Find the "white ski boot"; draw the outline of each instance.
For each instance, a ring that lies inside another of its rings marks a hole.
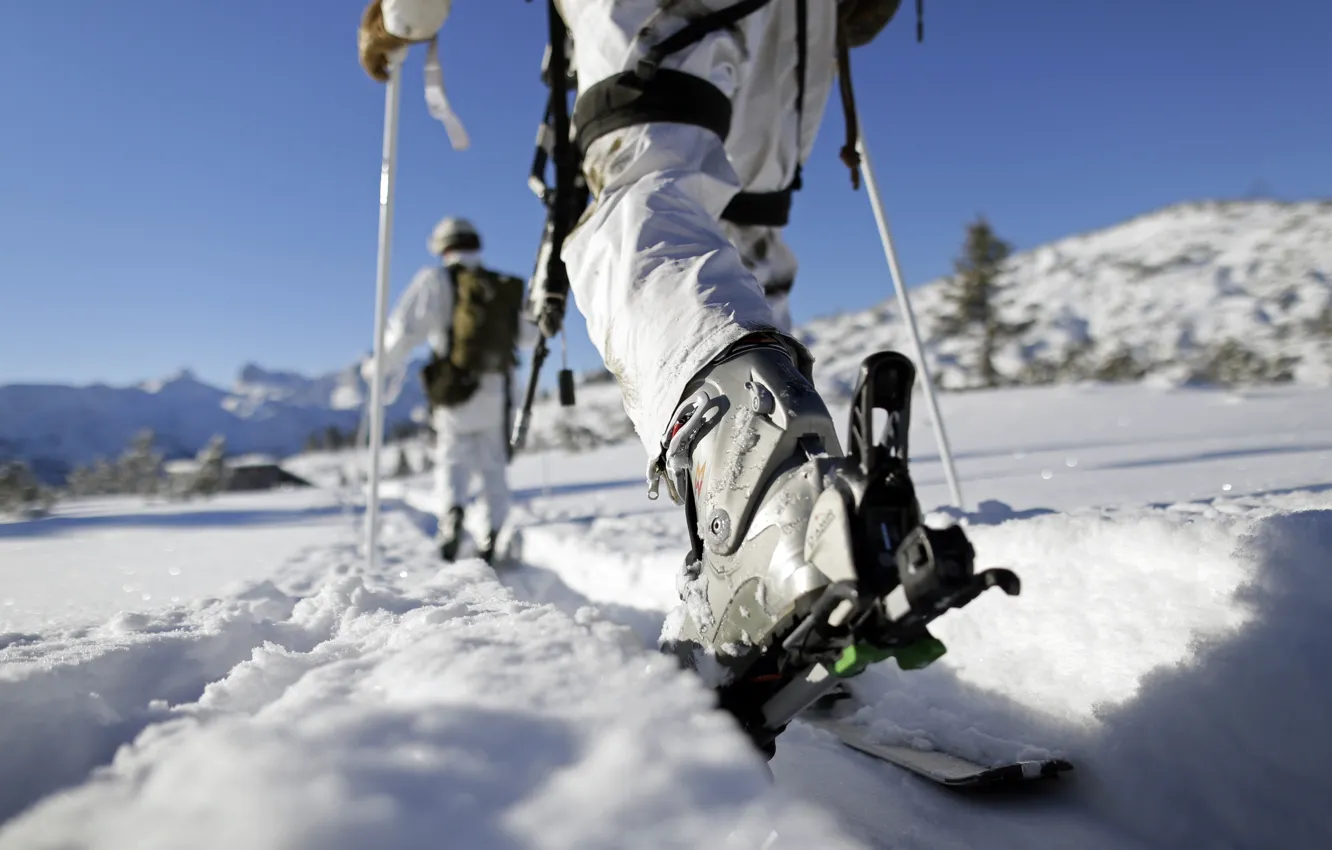
[[[959,607],[995,583],[1011,593],[1018,591],[1017,577],[1004,569],[973,574],[973,552],[960,528],[925,529],[906,467],[906,440],[914,367],[904,356],[887,351],[865,359],[853,403],[848,451],[844,456],[828,410],[810,381],[808,353],[790,339],[766,333],[745,338],[706,369],[689,386],[649,473],[652,497],[663,478],[671,497],[685,507],[692,544],[678,583],[683,605],[668,622],[661,647],[701,674],[762,750],[772,756],[776,737],[795,716],[846,677],[857,675],[870,663],[895,656],[903,668],[925,666],[944,652],[926,628],[929,621],[950,607]],[[883,443],[870,444],[873,411],[887,412]]]

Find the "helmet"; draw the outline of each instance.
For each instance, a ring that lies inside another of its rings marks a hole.
[[[441,255],[449,251],[478,251],[481,247],[480,237],[473,225],[464,218],[445,217],[435,226],[428,240],[428,249],[432,254]]]

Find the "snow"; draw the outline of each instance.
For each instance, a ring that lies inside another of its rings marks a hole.
[[[163,610],[181,601],[225,594],[230,584],[270,578],[305,551],[354,534],[349,512],[332,493],[313,490],[296,490],[271,494],[227,494],[206,501],[145,503],[143,497],[118,497],[81,501],[62,506],[53,518],[0,524],[0,646],[6,634],[41,632],[102,621],[122,611],[141,613]]]
[[[1091,373],[1125,351],[1151,376],[1174,385],[1209,376],[1209,366],[1224,343],[1237,343],[1261,358],[1272,377],[1284,370],[1295,383],[1332,386],[1332,202],[1233,201],[1178,204],[1095,233],[1075,235],[1013,255],[999,283],[1010,291],[1000,300],[1005,321],[1032,321],[1031,328],[1000,350],[995,364],[1003,376],[1026,383],[1047,371],[1067,370],[1051,377],[1064,383],[1076,356],[1082,372]],[[873,308],[812,321],[797,331],[816,357],[816,380],[821,389],[833,394],[850,392],[863,353],[883,348],[907,349],[908,341],[893,298]],[[944,307],[942,280],[912,290],[911,297],[933,370],[942,387],[972,386],[977,375],[970,343],[941,335],[938,321]]]
[[[991,593],[936,623],[949,654],[924,672],[878,665],[852,683],[864,706],[854,716],[878,740],[950,749],[983,761],[1056,754],[1076,762],[1075,774],[1036,794],[973,799],[940,790],[840,745],[831,735],[796,721],[780,739],[770,786],[760,762],[700,685],[651,649],[677,599],[676,576],[687,544],[678,507],[646,499],[641,450],[633,443],[523,454],[512,463],[516,563],[495,572],[472,560],[441,567],[433,552],[429,474],[388,482],[384,563],[370,573],[356,550],[359,513],[344,508],[335,472],[357,461],[349,454],[306,455],[298,473],[334,490],[230,496],[184,508],[115,500],[60,507],[51,519],[0,527],[0,582],[21,615],[0,645],[0,848],[467,846],[480,848],[759,847],[775,828],[775,848],[1320,847],[1332,833],[1325,766],[1332,758],[1329,622],[1332,590],[1332,390],[1301,386],[1247,390],[1081,385],[947,394],[941,399],[968,504],[952,509],[922,404],[915,407],[913,467],[931,523],[964,522],[983,566],[1009,566],[1024,580],[1019,598]],[[122,591],[127,564],[156,583],[146,601]]]
[[[28,790],[45,749],[82,732],[103,746],[142,728],[136,740],[81,786],[49,798],[0,832],[0,847],[227,847],[434,847],[445,834],[453,846],[559,848],[635,846],[657,848],[712,846],[756,846],[772,827],[791,837],[831,847],[854,846],[824,839],[830,818],[806,804],[769,799],[761,762],[719,713],[708,711],[709,693],[666,659],[551,608],[516,601],[477,560],[441,570],[426,540],[399,516],[387,528],[389,572],[384,578],[354,575],[361,560],[351,547],[330,547],[324,565],[330,575],[313,594],[296,601],[270,589],[261,596],[270,609],[259,624],[209,604],[185,613],[185,623],[144,619],[140,631],[163,630],[178,643],[200,645],[211,634],[250,638],[248,656],[192,697],[167,706],[171,694],[161,681],[138,681],[138,697],[150,716],[126,719],[103,699],[84,698],[81,715],[21,717],[29,745],[5,760],[3,788]],[[184,666],[185,658],[160,658],[159,640],[94,638],[63,653],[90,656],[62,669],[29,645],[33,660],[6,664],[7,684],[19,697],[52,699],[69,709],[72,691],[103,687],[95,675],[109,656],[158,654],[158,664]],[[19,731],[13,714],[5,712],[10,733]],[[37,728],[50,736],[33,747]]]
[[[1078,773],[1057,808],[1036,823],[1056,847],[1323,847],[1332,825],[1325,803],[1329,788],[1325,767],[1332,745],[1324,720],[1332,706],[1325,624],[1332,611],[1332,497],[1303,494],[1241,505],[1221,503],[1198,511],[1141,511],[1064,523],[1053,516],[976,529],[976,546],[1014,566],[1027,581],[1020,600],[986,599],[946,618],[935,631],[951,649],[940,665],[911,675],[879,668],[858,681],[859,695],[870,703],[855,717],[885,742],[942,747],[984,761],[1055,754],[1073,758]],[[875,821],[875,840],[892,847],[951,847],[959,835],[985,835],[985,847],[1021,846],[1031,827],[1029,809],[996,819],[994,809],[948,806],[914,788],[906,800],[895,794],[890,811]],[[788,749],[774,763],[780,783],[785,769],[798,770],[809,752],[839,749],[829,734],[804,728],[782,740]]]

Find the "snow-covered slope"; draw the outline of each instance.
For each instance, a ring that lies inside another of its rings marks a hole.
[[[1009,565],[1024,579],[1021,597],[986,596],[936,625],[950,652],[932,668],[907,674],[881,664],[853,683],[865,706],[855,719],[877,739],[957,749],[983,760],[1052,753],[1074,760],[1076,772],[1039,794],[976,798],[945,792],[844,748],[827,734],[797,721],[781,736],[771,787],[742,738],[691,678],[673,671],[653,648],[687,541],[679,508],[644,496],[641,449],[635,444],[520,456],[512,467],[522,562],[494,572],[473,561],[441,566],[431,546],[429,475],[392,483],[380,566],[370,570],[353,545],[357,516],[313,546],[309,534],[341,513],[332,497],[318,513],[314,492],[227,497],[206,505],[140,507],[131,500],[0,527],[0,849],[464,847],[497,850],[645,847],[792,850],[808,848],[1174,850],[1178,848],[1319,848],[1332,832],[1327,624],[1332,587],[1332,390],[1293,386],[1249,391],[1082,386],[954,393],[943,398],[971,511],[934,511],[931,522],[962,519],[984,565]],[[947,493],[924,421],[916,422],[914,471],[927,509]],[[107,595],[81,601],[76,622],[61,610],[70,595]],[[159,604],[176,581],[180,602]],[[247,583],[222,590],[225,574]]]
[[[1101,231],[1069,237],[1013,256],[999,284],[1008,290],[1001,299],[1003,319],[1032,324],[1022,335],[1004,345],[995,363],[1004,377],[1021,383],[1095,379],[1123,380],[1149,374],[1171,382],[1262,383],[1283,380],[1332,385],[1332,201],[1312,202],[1233,201],[1176,205]],[[890,298],[870,310],[817,319],[800,330],[816,357],[819,386],[834,392],[850,390],[863,353],[887,347],[909,350],[895,300]],[[931,360],[943,387],[973,386],[977,375],[971,341],[942,337],[936,321],[944,308],[942,280],[912,290],[912,301]]]

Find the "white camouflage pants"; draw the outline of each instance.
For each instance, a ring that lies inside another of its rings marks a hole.
[[[606,135],[592,145],[583,163],[597,203],[567,242],[563,253],[576,302],[587,321],[591,338],[623,389],[626,410],[650,456],[657,454],[664,431],[688,381],[727,346],[751,332],[780,326],[754,274],[719,223],[720,213],[738,190],[770,191],[786,187],[813,145],[834,75],[835,3],[809,2],[807,70],[803,122],[797,122],[796,25],[794,0],[774,0],[730,30],[722,30],[667,58],[662,65],[709,80],[731,99],[734,109],[730,133],[724,143],[710,131],[690,125],[660,123],[632,126]],[[732,4],[735,0],[693,0],[666,4],[660,0],[561,0],[561,12],[573,36],[579,84],[584,88],[634,66],[645,49],[638,36],[654,42],[681,29],[683,19]]]
[[[510,507],[510,492],[507,481],[507,456],[508,424],[506,420],[506,386],[503,375],[484,375],[476,394],[464,404],[454,408],[435,408],[432,414],[432,425],[436,432],[435,459],[435,485],[441,533],[449,512],[454,506],[467,507],[472,479],[479,476],[482,486],[482,499],[490,529],[498,530],[507,518]]]

